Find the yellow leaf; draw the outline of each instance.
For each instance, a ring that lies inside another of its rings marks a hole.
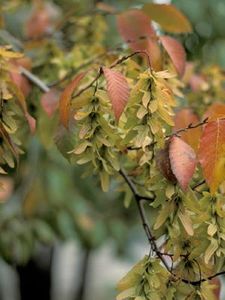
[[[180,208],[178,212],[178,216],[185,230],[188,234],[188,235],[193,236],[194,234],[193,228],[192,226],[192,222],[188,214],[185,210]]]
[[[218,248],[218,244],[217,240],[212,238],[211,241],[211,243],[210,244],[206,250],[204,259],[206,264],[210,263],[209,262],[209,261]]]

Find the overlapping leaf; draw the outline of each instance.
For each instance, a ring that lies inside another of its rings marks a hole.
[[[175,39],[171,37],[167,36],[162,36],[161,35],[160,40],[162,44],[169,56],[177,72],[180,76],[183,76],[185,70],[186,58],[186,54],[184,49],[182,45]]]
[[[156,35],[154,29],[150,23],[149,17],[145,15],[141,10],[133,9],[122,13],[118,15],[117,20],[117,26],[120,34],[126,42],[128,42],[131,49],[135,50],[133,51],[141,50],[147,51],[151,59],[152,67],[156,70],[160,70],[161,66],[161,54],[159,46],[156,40]]]
[[[104,67],[103,70],[107,83],[107,91],[112,104],[113,110],[116,118],[118,121],[127,103],[129,96],[129,87],[126,78],[120,72],[112,70],[108,68]]]
[[[218,188],[220,183],[225,180],[225,119],[217,119],[205,125],[200,143],[199,154],[199,160],[201,164],[203,171],[204,176],[208,184],[209,184],[211,193],[214,194]]]
[[[185,33],[190,32],[192,31],[192,27],[189,21],[184,14],[173,5],[171,4],[164,4],[148,3],[143,6],[143,11],[153,20],[159,24],[163,30],[174,33]]]

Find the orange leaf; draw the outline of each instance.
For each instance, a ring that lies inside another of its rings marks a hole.
[[[159,46],[156,40],[156,35],[154,29],[151,24],[149,17],[145,15],[142,11],[136,9],[132,9],[122,13],[117,16],[117,26],[120,34],[124,40],[124,41],[129,43],[131,49],[135,51],[141,50],[143,51],[147,51],[151,59],[152,67],[156,70],[160,70],[161,66],[161,54]]]
[[[43,94],[41,98],[41,103],[44,110],[50,118],[54,113],[57,108],[58,108],[59,100],[59,94],[60,94],[58,90],[56,89],[52,89],[48,92]]]
[[[219,103],[220,102],[216,102],[214,103],[209,107],[207,111],[204,115],[204,119],[207,118],[208,118],[208,121],[215,121],[217,119],[221,118],[225,118],[225,104]]]
[[[149,17],[160,25],[163,30],[174,33],[185,33],[190,32],[192,31],[192,27],[189,21],[184,14],[173,5],[171,4],[164,4],[148,3],[143,6],[143,10]]]
[[[129,96],[129,87],[126,79],[120,72],[112,70],[108,68],[104,67],[103,70],[107,83],[107,91],[112,104],[113,110],[116,118],[118,121],[127,103]]]
[[[186,54],[184,49],[182,45],[175,39],[171,37],[167,36],[162,36],[161,35],[160,40],[162,44],[169,56],[178,74],[181,76],[184,74],[186,61]]]
[[[59,106],[60,120],[63,125],[67,128],[68,126],[69,116],[70,100],[72,95],[74,91],[78,86],[81,80],[82,80],[86,73],[85,72],[81,72],[83,73],[78,74],[67,87],[66,87],[61,95],[59,102]]]
[[[198,117],[191,109],[185,108],[176,113],[174,121],[175,125],[174,127],[174,131],[176,131],[182,128],[186,128],[188,125],[197,123],[200,121]],[[180,134],[182,140],[186,142],[188,144],[197,152],[198,147],[200,138],[201,137],[202,129],[198,127],[187,131]]]
[[[175,136],[171,138],[169,148],[169,155],[171,166],[172,171],[175,176],[177,179],[180,185],[183,190],[187,190],[186,189],[194,173],[196,165],[196,156],[192,148],[186,143],[181,139]]]
[[[210,188],[211,193],[214,194],[218,188],[221,182],[225,180],[225,120],[221,119],[216,119],[218,120],[210,122],[204,126],[203,133],[200,141],[199,156],[199,160],[201,164],[203,171],[204,176]]]

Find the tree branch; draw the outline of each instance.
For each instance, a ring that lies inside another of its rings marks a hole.
[[[115,61],[115,62],[108,67],[111,69],[122,63],[128,59],[138,54],[143,54],[147,56],[148,60],[149,68],[150,68],[150,72],[152,72],[150,60],[148,53],[145,51],[143,51],[139,50],[141,51],[136,51]],[[82,89],[75,94],[73,98],[75,98],[79,96],[85,91],[94,85],[97,80],[102,76],[103,72],[103,67],[101,66],[97,74],[93,80],[87,85]]]
[[[180,133],[188,131],[188,130],[197,128],[202,126],[208,123],[208,118],[205,118],[204,120],[198,123],[194,124],[190,123],[187,127],[183,128],[180,129],[176,131],[171,134],[166,136],[166,138],[174,136],[179,136]]]
[[[142,196],[138,194],[136,187],[124,171],[121,169],[119,172],[120,174],[124,179],[130,188],[135,198],[138,209],[141,219],[143,228],[144,228],[146,235],[151,246],[152,251],[154,251],[158,257],[159,257],[166,269],[170,272],[170,267],[165,259],[163,255],[159,250],[154,237],[150,229],[147,219],[145,215],[145,212],[143,204],[144,204],[143,201],[139,201],[144,199],[147,197],[142,197]],[[153,200],[154,199],[148,198],[149,199]]]
[[[134,183],[130,180],[129,176],[125,173],[125,171],[121,169],[119,172],[120,174],[124,179],[128,185],[133,194],[134,198],[135,198],[139,213],[145,233],[147,237],[152,250],[157,256],[168,271],[173,277],[173,278],[177,280],[181,280],[184,283],[189,284],[195,286],[197,286],[204,282],[208,281],[218,276],[223,275],[225,274],[225,271],[222,271],[210,276],[206,278],[200,278],[199,280],[193,281],[188,280],[177,276],[170,267],[166,260],[165,260],[164,256],[168,256],[172,259],[173,258],[173,254],[164,253],[160,251],[158,247],[154,237],[152,233],[146,217],[145,214],[144,204],[143,201],[139,201],[145,199],[145,197],[141,196],[138,192]],[[152,198],[146,197],[147,199],[152,201],[154,199]],[[185,255],[180,255],[183,257],[188,257]]]
[[[42,80],[25,68],[21,66],[20,68],[19,66],[20,73],[26,77],[27,79],[38,87],[39,87],[40,90],[45,93],[50,91],[50,89]]]

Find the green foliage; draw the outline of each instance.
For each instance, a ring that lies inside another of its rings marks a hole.
[[[52,244],[57,239],[79,239],[82,246],[88,249],[96,248],[109,237],[115,237],[119,248],[122,244],[136,213],[131,207],[127,216],[121,208],[121,198],[113,195],[112,191],[117,190],[125,192],[124,203],[127,208],[134,197],[149,244],[150,254],[140,261],[119,283],[117,300],[134,299],[138,300],[177,299],[216,299],[211,280],[224,270],[225,236],[224,158],[225,138],[224,71],[218,66],[205,66],[194,63],[187,63],[184,48],[178,40],[168,34],[185,34],[191,31],[191,26],[187,18],[174,5],[145,4],[142,8],[117,12],[116,8],[103,3],[84,7],[81,2],[76,11],[67,11],[67,1],[60,6],[56,0],[54,5],[46,1],[28,2],[21,8],[31,12],[25,21],[22,35],[26,42],[22,43],[9,34],[7,24],[21,1],[13,1],[12,7],[3,6],[1,39],[12,46],[0,46],[1,73],[0,134],[0,172],[9,171],[15,186],[14,201],[4,204],[1,211],[2,217],[0,243],[0,254],[10,262],[25,263],[34,252],[38,242]],[[107,35],[109,28],[107,16],[113,17],[116,12],[117,29],[126,43],[107,48]],[[21,151],[17,145],[21,145],[27,156],[22,156],[17,175],[12,172]],[[25,119],[35,137],[19,130]],[[21,54],[11,49],[23,51],[25,62],[20,62]],[[96,175],[91,179],[80,179],[81,175]],[[97,187],[100,180],[102,189],[109,194],[100,193]],[[157,30],[152,26],[149,16],[157,23]],[[133,20],[139,20],[140,24],[134,27]],[[126,226],[120,221],[126,217]],[[16,70],[18,76],[10,74]],[[36,132],[34,116],[37,121]]]

